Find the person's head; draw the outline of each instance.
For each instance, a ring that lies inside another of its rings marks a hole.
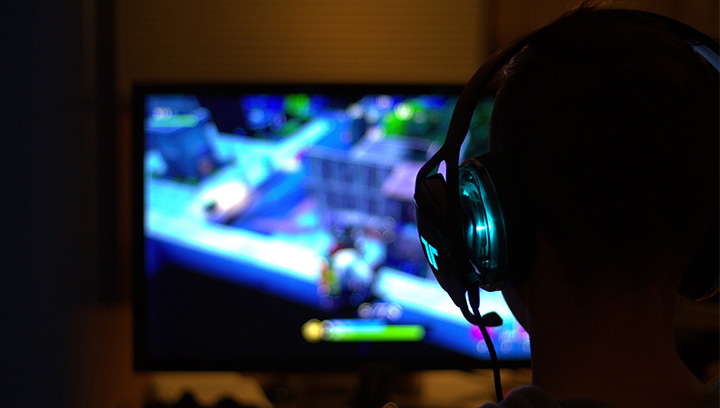
[[[718,87],[713,71],[684,40],[653,19],[642,15],[583,6],[555,21],[542,37],[521,51],[502,71],[490,123],[490,149],[506,155],[522,183],[535,234],[543,237],[562,261],[567,282],[580,288],[616,282],[615,286],[638,287],[659,277],[652,275],[660,262],[677,265],[677,275],[659,278],[678,282],[684,266],[695,256],[718,204]]]

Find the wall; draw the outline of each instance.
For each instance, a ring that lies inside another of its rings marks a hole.
[[[148,2],[137,0],[118,0],[115,9],[116,44],[116,82],[120,103],[128,102],[132,82],[264,82],[273,81],[296,82],[465,82],[491,50],[554,19],[576,2],[568,0],[545,0],[541,2],[525,0],[450,0],[389,1],[375,0],[349,2],[328,0],[254,1],[213,0],[204,2],[159,0]],[[615,6],[648,10],[675,18],[694,26],[714,38],[718,38],[718,2],[713,0],[625,0],[609,2]]]
[[[82,4],[78,1],[59,2],[46,0],[34,2],[3,2],[0,8],[0,87],[3,96],[0,100],[0,182],[2,194],[0,201],[0,305],[0,406],[64,407],[66,368],[69,363],[66,344],[69,313],[86,297],[82,282],[88,267],[89,248],[86,241],[93,231],[86,223],[87,198],[94,193],[86,186],[90,176],[86,160],[91,155],[85,142],[81,111],[82,31]]]
[[[117,82],[121,100],[126,100],[132,82],[176,81],[303,82],[464,82],[472,73],[486,52],[482,34],[483,26],[482,2],[429,0],[414,1],[376,0],[353,2],[326,0],[300,1],[247,1],[217,0],[204,2],[163,0],[151,2],[136,0],[117,1]]]

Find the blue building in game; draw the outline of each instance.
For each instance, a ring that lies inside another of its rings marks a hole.
[[[196,99],[179,96],[175,98],[166,98],[154,104],[151,100],[146,108],[151,115],[145,120],[145,130],[150,146],[157,149],[160,153],[165,165],[165,174],[159,175],[164,177],[180,179],[184,181],[197,182],[212,174],[220,165],[212,149],[210,137],[217,132],[214,125],[209,111],[201,107]]]
[[[414,156],[424,155],[429,147],[429,142],[421,139],[387,137],[376,139],[366,137],[347,150],[318,146],[311,149],[307,156],[309,167],[307,182],[307,188],[317,201],[318,210],[326,224],[366,224],[371,217],[391,217],[397,225],[414,222],[413,192],[415,172],[407,170],[415,167],[419,168],[422,162],[413,161]]]

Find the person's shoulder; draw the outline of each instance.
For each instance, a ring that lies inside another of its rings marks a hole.
[[[613,408],[608,405],[600,402],[583,399],[577,399],[555,400],[544,390],[535,386],[526,386],[514,390],[500,403],[486,403],[479,408]]]
[[[479,408],[563,408],[558,402],[553,399],[547,392],[540,388],[535,386],[525,386],[513,390],[501,403],[486,403]]]

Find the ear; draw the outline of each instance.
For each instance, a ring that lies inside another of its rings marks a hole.
[[[504,298],[514,316],[525,330],[530,334],[530,327],[531,311],[528,307],[531,296],[531,291],[539,289],[543,284],[543,276],[538,276],[543,268],[538,266],[542,264],[552,263],[552,270],[559,270],[559,265],[555,264],[556,260],[555,251],[545,234],[535,231],[532,235],[532,241],[533,249],[526,276],[520,282],[510,281],[503,287],[502,292]]]

